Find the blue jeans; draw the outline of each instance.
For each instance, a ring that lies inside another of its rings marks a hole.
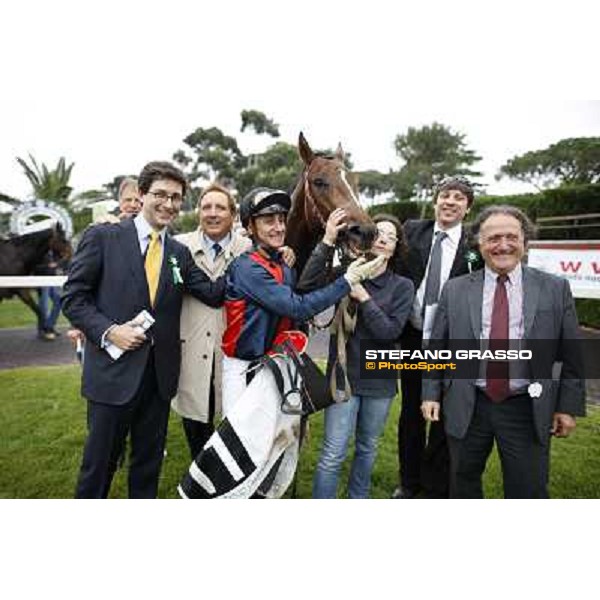
[[[350,474],[348,490],[349,498],[356,499],[368,498],[370,489],[372,469],[376,458],[378,439],[383,431],[389,412],[393,397],[377,397],[354,395],[347,402],[332,405],[325,410],[325,432],[320,456],[313,481],[313,498],[336,498],[339,474],[347,453],[348,443],[353,434],[355,435],[355,451]]]
[[[40,289],[39,307],[43,317],[43,322],[41,323],[42,331],[52,331],[54,328],[60,314],[61,306],[61,288],[57,287],[44,287]],[[50,311],[49,309],[50,300],[52,303],[52,308]]]

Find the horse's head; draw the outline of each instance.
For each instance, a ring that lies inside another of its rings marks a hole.
[[[303,179],[305,215],[307,223],[323,232],[330,213],[337,208],[344,208],[347,214],[347,228],[340,233],[340,242],[349,245],[355,252],[364,253],[373,245],[377,230],[369,216],[361,207],[359,203],[355,176],[347,170],[344,161],[344,153],[340,144],[334,156],[321,156],[313,152],[304,136],[300,132],[299,139],[299,150],[304,166]]]
[[[56,223],[50,230],[51,233],[48,246],[52,251],[62,258],[70,258],[72,254],[72,247],[69,241],[66,237],[65,232],[60,223]]]

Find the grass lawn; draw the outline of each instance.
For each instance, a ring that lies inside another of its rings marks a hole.
[[[0,301],[0,328],[7,328],[28,327],[35,328],[37,325],[37,321],[33,312],[18,298],[11,298],[13,299]],[[66,319],[61,313],[57,323],[60,326],[69,324]]]
[[[85,404],[79,395],[80,371],[79,366],[26,368],[0,371],[0,388],[2,392],[0,405],[0,498],[72,498],[85,434]],[[600,492],[600,408],[590,405],[588,418],[580,420],[573,438],[553,442],[552,453],[551,495],[556,498],[600,498]],[[396,400],[388,422],[373,475],[372,497],[388,499],[397,484],[396,432],[399,404]],[[170,424],[166,456],[162,472],[159,495],[164,498],[175,498],[177,483],[189,464],[186,446],[178,416],[173,415]],[[310,498],[312,474],[318,457],[322,432],[322,413],[311,418],[309,435],[299,464],[298,497]],[[494,454],[484,479],[487,497],[501,497],[498,459]],[[116,475],[111,495],[118,498],[126,497],[125,469]],[[344,496],[349,464],[345,467],[340,495]]]

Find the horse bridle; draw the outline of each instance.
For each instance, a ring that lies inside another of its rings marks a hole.
[[[309,224],[314,223],[314,217],[316,217],[320,226],[325,230],[326,226],[326,221],[323,216],[310,190],[309,177],[308,178],[309,170],[307,167],[304,174],[304,189],[305,201],[304,206],[306,223]]]
[[[316,220],[324,233],[326,226],[326,221],[313,195],[311,194],[308,176],[308,168],[304,173],[304,197],[305,195],[304,210],[306,223],[309,225],[309,229],[314,233],[315,229],[311,229],[310,225],[315,223]],[[340,259],[343,254],[344,246],[348,247],[348,241],[339,239],[335,246],[340,255]],[[359,252],[358,255],[364,254]]]
[[[326,227],[326,222],[310,190],[309,175],[309,169],[307,168],[304,173],[304,195],[305,199],[304,206],[305,218],[306,222],[309,226],[317,221],[324,232]],[[328,322],[324,323],[318,323],[316,316],[315,316],[309,320],[310,325],[319,330],[325,330],[329,328],[335,316],[335,310],[334,314]],[[341,259],[342,250],[337,244],[336,247],[336,251]]]

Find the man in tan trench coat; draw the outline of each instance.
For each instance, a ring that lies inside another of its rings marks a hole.
[[[192,458],[195,458],[214,431],[213,422],[215,415],[221,414],[221,373],[222,355],[220,346],[224,325],[224,316],[221,309],[215,309],[197,301],[193,297],[185,296],[181,314],[180,337],[182,342],[182,352],[180,376],[177,394],[172,400],[172,409],[181,416],[184,430]],[[176,236],[177,240],[189,248],[197,265],[213,280],[223,274],[233,259],[251,247],[251,239],[233,230],[236,208],[235,200],[228,190],[218,184],[211,184],[201,194],[197,207],[199,228],[195,231]]]

